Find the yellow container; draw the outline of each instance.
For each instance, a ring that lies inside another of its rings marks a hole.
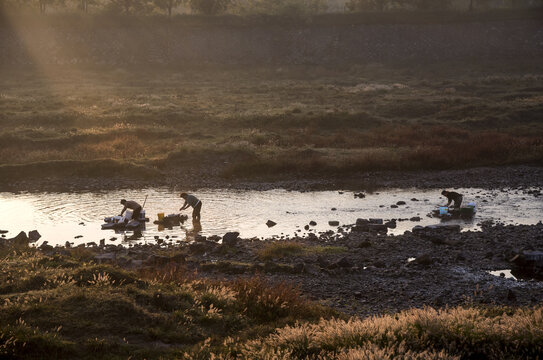
[[[159,221],[163,221],[164,217],[164,213],[159,213],[157,214],[158,218]]]

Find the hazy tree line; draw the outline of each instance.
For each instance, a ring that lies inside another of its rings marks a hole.
[[[87,13],[150,14],[164,13],[170,16],[175,13],[185,13],[211,15],[225,14],[246,15],[266,14],[271,15],[292,15],[313,14],[342,11],[347,12],[381,12],[403,10],[412,10],[416,11],[433,10],[465,9],[471,11],[478,9],[498,8],[522,8],[543,6],[543,0],[0,0],[0,7],[17,10],[28,11],[38,11],[42,13],[54,11],[73,12],[77,11]]]

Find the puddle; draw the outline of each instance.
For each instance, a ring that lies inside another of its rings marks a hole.
[[[506,269],[502,270],[488,271],[488,273],[495,276],[500,277],[507,279],[519,280],[512,274],[512,270],[510,269]]]
[[[440,194],[441,189],[427,190],[407,189],[389,190],[366,194],[365,198],[355,198],[355,192],[343,191],[296,192],[284,190],[256,191],[205,189],[194,192],[203,201],[201,228],[194,228],[190,219],[184,226],[162,231],[153,223],[160,211],[166,214],[177,213],[183,202],[178,193],[166,188],[151,189],[72,193],[0,193],[0,230],[8,230],[6,237],[13,237],[20,231],[38,230],[42,236],[37,246],[46,240],[51,245],[63,245],[68,241],[76,244],[105,240],[107,244],[135,238],[141,242],[155,242],[155,237],[176,241],[190,239],[196,231],[205,236],[222,235],[228,231],[237,231],[245,238],[261,238],[302,235],[312,232],[337,231],[338,226],[330,226],[328,221],[338,221],[340,225],[354,224],[357,218],[381,218],[385,220],[397,219],[397,228],[389,230],[389,234],[401,234],[417,225],[425,226],[440,223],[439,219],[426,217],[432,210],[446,202]],[[490,191],[481,189],[454,189],[463,194],[465,202],[476,201],[478,210],[474,221],[453,220],[447,223],[459,223],[463,230],[478,230],[481,221],[492,220],[506,224],[534,224],[541,220],[543,209],[543,197],[536,197],[515,189]],[[117,234],[112,230],[100,230],[105,217],[119,214],[122,208],[119,202],[121,198],[132,199],[142,203],[147,194],[148,198],[145,205],[146,215],[151,219],[139,238],[131,232]],[[271,227],[265,225],[269,219],[278,224]],[[314,220],[318,225],[303,228]],[[191,211],[186,211],[182,212],[190,217]],[[420,221],[408,220],[420,217]],[[397,205],[402,200],[406,205]],[[116,236],[115,242],[109,240]]]

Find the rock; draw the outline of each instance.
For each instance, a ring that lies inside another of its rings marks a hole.
[[[94,242],[89,242],[85,244],[87,245],[85,246],[90,247],[95,247],[98,245]]]
[[[221,237],[218,235],[214,235],[210,236],[206,239],[209,241],[217,242],[221,240]],[[172,238],[174,237],[173,235]]]
[[[164,239],[160,238],[156,239],[157,244],[159,244],[159,245],[164,243]]]
[[[412,198],[411,201],[415,202],[420,201],[416,198]]]
[[[71,243],[68,241],[66,241],[65,246],[67,248],[71,248]]]
[[[268,220],[266,223],[266,225],[270,228],[276,225],[277,223],[271,220]]]
[[[222,240],[222,244],[226,246],[235,246],[237,243],[239,239],[239,232],[228,232],[223,236]]]
[[[118,239],[116,237],[112,237],[108,240],[112,241],[116,241]]]
[[[331,208],[331,211],[335,211],[338,209],[334,207],[335,208]]]
[[[368,228],[370,232],[387,233],[388,232],[388,228],[386,225],[382,224],[370,224],[369,223]]]
[[[369,218],[369,223],[372,224],[383,224],[383,219],[377,218],[371,218],[370,220]]]
[[[362,298],[362,292],[358,291],[355,291],[353,294],[355,298],[359,299]]]
[[[199,235],[201,234],[196,234],[194,238],[195,241],[198,242],[203,242],[207,241],[207,237],[205,236]]]
[[[336,263],[338,267],[345,268],[352,268],[353,266],[353,264],[345,257],[344,257],[341,259]]]
[[[425,265],[425,266],[433,264],[434,260],[432,258],[429,254],[423,254],[415,259],[413,262],[421,265]]]
[[[29,239],[25,232],[23,231],[21,231],[18,235],[12,238],[6,239],[6,241],[14,243],[17,245],[28,245],[29,241]]]
[[[74,239],[78,239],[84,237],[81,235],[76,235],[78,236],[74,236]]]
[[[33,230],[28,233],[28,237],[30,242],[34,242],[38,241],[41,237],[41,236],[37,230]]]
[[[296,273],[300,273],[304,272],[305,264],[303,263],[298,263],[293,266],[293,272]]]
[[[206,244],[204,243],[191,243],[188,248],[191,253],[196,255],[200,255],[205,253],[207,249]]]
[[[317,258],[317,262],[320,267],[323,268],[324,268],[328,267],[329,263],[327,259],[321,256],[318,256]]]
[[[306,231],[310,229],[310,226],[309,225],[305,225],[304,228]]]
[[[397,224],[395,220],[392,220],[387,222],[384,224],[387,228],[393,229],[397,227]]]
[[[333,220],[335,221],[330,221],[328,222],[330,226],[339,226],[339,221],[337,221]]]
[[[318,224],[314,221],[310,221],[309,224],[311,226],[315,226]]]
[[[412,232],[415,233],[420,233],[424,231],[425,227],[424,227],[420,225],[416,225],[416,226],[412,228]]]
[[[53,246],[49,245],[45,242],[38,248],[42,251],[47,252],[52,251],[54,250]]]
[[[364,226],[369,224],[370,222],[369,220],[365,219],[358,218],[356,221],[356,225],[359,226]]]
[[[511,289],[509,289],[507,295],[507,300],[512,302],[516,301],[517,297],[515,292]]]
[[[0,230],[0,234],[5,234],[9,232],[6,230]]]
[[[101,239],[99,243],[101,247],[105,246],[105,239]]]
[[[398,205],[392,205],[389,207],[394,208],[398,208]]]
[[[412,222],[420,222],[422,220],[421,217],[417,216],[413,217],[412,216],[409,220]]]
[[[359,198],[362,199],[366,197],[367,196],[363,193],[361,192],[359,193],[355,193],[354,196],[355,198]]]
[[[81,222],[78,224],[83,226],[86,224],[83,222]]]
[[[399,201],[395,204],[398,205],[400,206],[401,205],[406,205],[406,202],[404,201]]]

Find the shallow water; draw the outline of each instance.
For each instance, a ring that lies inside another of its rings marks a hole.
[[[441,189],[428,190],[406,189],[389,190],[366,194],[364,199],[355,198],[354,193],[349,191],[294,192],[285,190],[253,191],[203,189],[194,193],[203,203],[200,235],[222,235],[228,231],[238,231],[243,238],[257,237],[262,238],[301,235],[309,233],[303,227],[311,221],[318,223],[308,231],[317,233],[338,228],[327,224],[331,220],[338,220],[340,225],[353,224],[359,218],[406,219],[418,216],[423,219],[419,222],[406,220],[397,222],[397,228],[389,230],[389,234],[401,234],[417,225],[439,224],[439,219],[426,217],[432,210],[446,202],[440,194]],[[121,198],[131,199],[143,204],[146,194],[148,198],[145,206],[146,214],[150,219],[138,242],[154,242],[156,237],[164,238],[168,236],[171,241],[184,241],[193,237],[195,229],[190,219],[183,227],[161,230],[153,223],[160,211],[166,214],[177,213],[183,202],[178,193],[165,188],[74,193],[0,193],[0,230],[9,230],[5,237],[13,237],[20,231],[38,230],[42,236],[37,246],[47,240],[50,245],[63,245],[68,241],[76,244],[105,240],[108,244],[126,240],[134,234],[130,232],[116,234],[113,230],[100,230],[104,217],[120,214],[122,207],[119,203]],[[478,230],[481,221],[492,220],[506,224],[534,224],[541,220],[543,212],[543,198],[527,194],[523,191],[511,189],[489,190],[471,188],[454,190],[464,194],[464,202],[476,201],[478,211],[473,222],[457,221],[464,230]],[[266,225],[267,220],[272,220],[278,224],[270,228]],[[394,208],[390,206],[401,200],[407,203]],[[182,212],[190,217],[191,209]]]

